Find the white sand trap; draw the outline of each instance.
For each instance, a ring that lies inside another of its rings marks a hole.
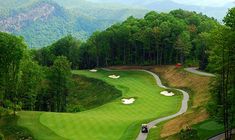
[[[161,94],[165,96],[173,96],[176,95],[172,92],[169,93],[168,91],[163,91],[159,94]]]
[[[110,77],[108,78],[116,79],[120,78],[120,76],[112,75],[111,75],[107,77]]]
[[[96,69],[92,69],[92,70],[89,71],[91,72],[97,72],[97,70]]]
[[[129,98],[131,99],[122,99],[122,103],[126,105],[133,104],[135,100],[134,98]]]

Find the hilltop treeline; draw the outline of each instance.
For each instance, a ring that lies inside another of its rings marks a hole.
[[[70,50],[75,48],[71,46],[78,46],[76,55],[68,57],[74,60],[73,66],[74,68],[78,67],[82,69],[86,68],[101,67],[113,65],[165,65],[178,63],[199,64],[201,69],[205,69],[208,62],[207,60],[208,56],[206,52],[207,40],[209,39],[207,34],[220,25],[215,20],[201,14],[182,10],[175,10],[168,13],[149,12],[143,19],[138,19],[130,16],[127,20],[120,24],[116,24],[101,32],[96,32],[84,43],[77,42],[77,44],[71,45],[72,42],[76,42],[76,39],[69,36],[62,39],[47,48],[43,48],[37,52],[36,59],[43,64],[49,64],[51,57],[46,60],[44,58],[48,55],[58,55],[57,50],[65,54],[62,55],[68,56],[68,51],[74,52]],[[63,45],[63,41],[67,45]],[[42,58],[44,59],[42,63]]]
[[[162,13],[150,12],[142,19],[137,19],[133,17],[129,17],[127,20],[120,24],[116,24],[102,32],[97,32],[93,34],[81,49],[81,68],[98,67],[113,65],[163,65],[179,63],[183,63],[186,61],[196,62],[200,61],[202,70],[207,62],[202,56],[204,44],[200,43],[205,39],[200,37],[207,32],[209,32],[219,24],[216,21],[200,14],[181,10],[170,11],[170,14]]]

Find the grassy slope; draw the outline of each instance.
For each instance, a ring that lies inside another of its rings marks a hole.
[[[176,139],[175,136],[169,137],[167,136],[173,135],[177,133],[183,128],[184,128],[188,125],[191,125],[196,124],[205,120],[209,117],[205,109],[206,104],[210,98],[209,89],[209,87],[210,77],[199,76],[197,75],[186,72],[180,69],[175,69],[175,66],[164,66],[162,67],[156,67],[151,69],[152,71],[157,73],[161,75],[161,76],[170,87],[175,87],[185,89],[189,91],[190,95],[190,107],[187,113],[169,121],[164,124],[161,125],[162,129],[161,128],[161,133],[157,132],[157,129],[153,130],[150,134],[149,140],[152,140],[159,139],[162,137],[168,137],[168,139]]]
[[[40,140],[64,140],[66,139],[58,135],[51,130],[47,127],[41,124],[40,121],[40,116],[44,113],[42,112],[32,112],[26,111],[28,112],[21,111],[23,112],[19,112],[20,118],[18,121],[18,125],[27,127],[33,134],[35,138],[35,139]]]
[[[112,85],[123,92],[123,97],[135,97],[137,98],[136,102],[132,105],[123,105],[119,99],[113,101],[97,108],[90,110],[74,114],[68,113],[42,113],[39,120],[22,117],[19,123],[33,131],[35,136],[39,138],[44,132],[39,130],[33,130],[31,125],[27,123],[41,120],[36,124],[41,126],[41,123],[49,128],[54,131],[58,135],[70,139],[75,140],[79,139],[80,140],[94,139],[95,140],[102,140],[129,139],[127,140],[135,139],[139,131],[140,124],[156,118],[169,115],[177,112],[180,107],[180,103],[182,98],[181,96],[169,97],[164,97],[158,93],[162,90],[155,85],[154,78],[150,75],[144,72],[125,71],[113,72],[101,71],[101,70],[97,73],[92,73],[88,71],[74,71],[74,73],[91,77],[103,80]],[[108,78],[108,75],[115,73],[122,77],[119,79],[112,79]],[[24,111],[23,113],[20,115],[24,115]],[[52,140],[55,138],[51,138]]]
[[[5,140],[34,140],[32,133],[27,129],[28,128],[22,127],[17,125],[18,116],[8,115],[10,114],[3,116],[0,117],[0,140],[2,140],[4,136]]]
[[[67,98],[68,107],[67,108],[68,112],[79,112],[79,110],[82,111],[94,108],[109,102],[121,96],[121,91],[117,90],[115,87],[110,85],[103,81],[92,78],[88,78],[84,76],[74,75],[73,74],[73,79],[74,83]]]
[[[222,132],[223,132],[223,125],[219,124],[216,122],[212,120],[207,120],[203,122],[195,125],[192,127],[195,128],[198,132],[198,134],[201,140],[206,140],[212,136],[216,135],[214,134],[218,134]]]

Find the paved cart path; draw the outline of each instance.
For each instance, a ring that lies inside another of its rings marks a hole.
[[[198,68],[194,67],[189,67],[191,68],[187,68],[183,69],[185,70],[192,73],[204,76],[215,77],[215,75],[210,73],[202,72],[204,71],[199,71]]]
[[[221,133],[223,134],[220,134],[216,136],[210,138],[207,140],[223,140],[225,137],[225,133]],[[235,134],[235,129],[233,129],[232,132],[232,134]]]
[[[186,112],[188,107],[189,94],[186,92],[182,90],[173,88],[169,88],[163,85],[160,79],[155,73],[145,70],[140,70],[143,71],[144,71],[150,74],[155,78],[156,82],[157,85],[162,88],[169,89],[174,89],[179,91],[183,94],[183,98],[181,108],[177,113],[172,115],[160,118],[148,123],[148,125],[147,123],[149,129],[158,124],[161,122],[171,119],[180,115]],[[148,134],[145,134],[140,131],[138,136],[136,140],[146,140]]]

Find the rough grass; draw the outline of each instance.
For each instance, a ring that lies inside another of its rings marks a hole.
[[[179,109],[181,104],[182,96],[166,97],[159,94],[163,90],[156,86],[154,78],[149,74],[144,72],[128,71],[119,71],[111,72],[100,70],[96,73],[92,73],[88,71],[74,71],[73,73],[102,80],[116,87],[117,89],[122,91],[123,97],[138,97],[134,104],[130,105],[123,105],[120,98],[97,108],[73,114],[71,113],[45,113],[37,114],[41,116],[32,118],[28,112],[22,112],[19,124],[28,128],[33,132],[38,139],[46,138],[45,131],[52,133],[55,137],[54,132],[61,137],[56,140],[58,140],[62,137],[73,140],[112,140],[123,139],[134,140],[138,134],[141,123],[147,122],[156,118],[170,115],[176,113]],[[112,74],[120,75],[121,79],[111,79],[107,77]],[[42,126],[42,130],[37,128]],[[52,140],[56,138],[47,138]]]
[[[167,82],[170,87],[175,87],[179,88],[188,89],[191,98],[190,99],[190,103],[189,110],[184,114],[176,118],[169,121],[163,125],[163,129],[161,131],[161,137],[167,137],[175,134],[179,132],[179,131],[187,126],[199,123],[207,119],[208,117],[205,107],[210,98],[209,89],[210,77],[199,76],[194,74],[188,73],[181,69],[176,69],[175,66],[163,66],[159,67],[151,68],[151,71],[160,74],[163,79]]]
[[[20,126],[17,125],[18,116],[11,115],[7,115],[5,116],[1,116],[0,121],[0,139],[11,140],[33,140],[35,139],[32,134],[27,128]]]

